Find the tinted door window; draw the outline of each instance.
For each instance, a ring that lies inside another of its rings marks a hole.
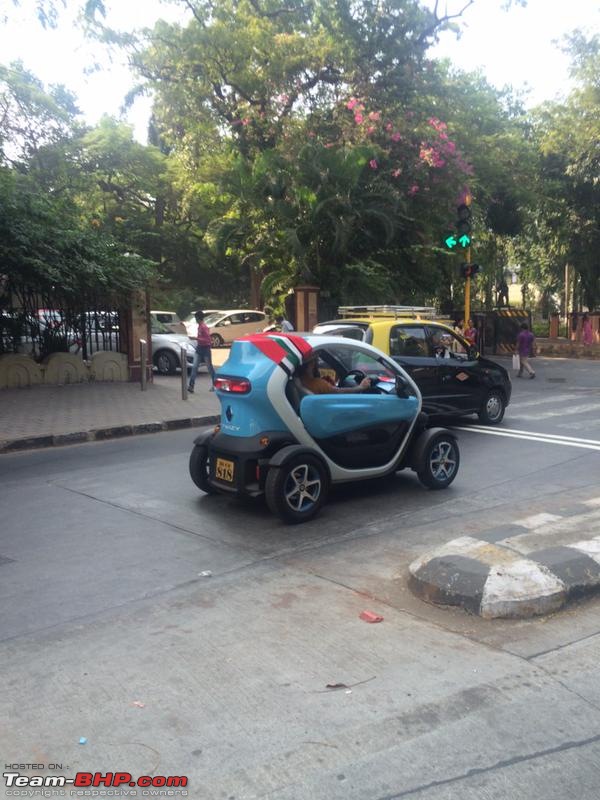
[[[390,355],[394,357],[428,357],[430,354],[425,329],[424,327],[414,326],[403,326],[399,325],[394,327],[390,330]]]
[[[481,404],[483,387],[482,376],[478,361],[469,361],[466,347],[457,336],[443,328],[431,326],[429,329],[431,350],[437,363],[436,371],[439,383],[439,399],[440,407],[447,413],[463,412],[477,410]]]

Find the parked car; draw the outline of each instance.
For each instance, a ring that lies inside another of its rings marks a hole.
[[[497,424],[501,422],[511,397],[512,388],[509,374],[503,366],[481,356],[475,347],[442,323],[413,314],[412,316],[388,315],[361,315],[354,318],[344,318],[318,324],[313,329],[314,333],[340,336],[370,343],[390,356],[407,371],[419,387],[423,398],[423,410],[431,416],[458,416],[477,414],[484,424]]]
[[[32,315],[24,312],[2,311],[0,315],[0,353],[17,353],[31,356],[35,358],[54,352],[69,352],[73,348],[77,335],[56,316],[36,314]]]
[[[95,352],[104,351],[120,351],[119,316],[117,312],[109,311],[89,311],[84,313],[83,322],[77,318],[78,328],[83,324],[85,331],[72,331],[73,342],[69,348],[71,352],[84,354],[89,359]],[[85,351],[83,345],[85,338]]]
[[[187,333],[186,327],[179,317],[175,312],[171,311],[151,310],[150,313],[152,320],[159,322],[166,326],[171,332],[186,335]]]
[[[204,322],[208,326],[211,336],[211,343],[213,347],[219,347],[225,344],[229,344],[236,339],[249,334],[261,332],[269,322],[265,313],[257,310],[239,309],[218,311],[212,310],[204,310],[205,315]],[[191,338],[195,338],[197,334],[197,325],[192,314],[191,319],[194,319],[193,325],[186,320],[186,327]]]
[[[164,324],[152,319],[151,323],[152,345],[152,361],[154,366],[161,375],[175,374],[176,370],[181,367],[181,346],[185,348],[188,368],[192,366],[195,350],[194,344],[190,340],[188,336],[171,332]]]

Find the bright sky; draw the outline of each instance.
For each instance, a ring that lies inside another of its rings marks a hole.
[[[498,87],[511,83],[515,88],[532,88],[528,104],[533,105],[568,90],[568,61],[554,41],[578,26],[592,33],[600,33],[600,10],[597,0],[529,0],[526,8],[514,7],[508,12],[500,11],[500,0],[477,0],[464,14],[465,29],[461,40],[447,34],[431,54],[450,58],[459,67],[470,70],[481,67],[490,82]],[[86,68],[103,53],[99,45],[86,43],[75,25],[73,11],[62,11],[58,30],[43,30],[34,14],[35,0],[20,0],[19,6],[13,7],[9,0],[0,0],[0,5],[8,3],[9,23],[0,29],[0,61],[4,64],[19,59],[46,84],[63,83],[76,94],[85,119],[93,125],[104,113],[118,116],[124,96],[134,83],[124,63],[105,63],[102,72],[86,75]],[[161,3],[157,0],[108,0],[108,23],[121,30],[151,24],[160,16],[171,21],[184,18],[181,7]],[[145,127],[151,102],[139,99],[125,117],[135,125],[137,139],[145,142]],[[464,6],[464,0],[446,0],[450,11]],[[81,5],[74,0],[67,0],[69,6]]]
[[[472,70],[481,67],[489,82],[498,87],[510,84],[516,89],[529,88],[528,106],[533,106],[567,92],[570,86],[568,75],[569,60],[561,51],[558,40],[577,27],[592,34],[600,32],[600,4],[595,0],[528,0],[526,8],[514,6],[507,12],[501,11],[499,0],[477,0],[464,14],[465,25],[462,37],[458,41],[454,35],[445,34],[441,42],[431,53],[439,57],[447,57],[461,69]],[[450,11],[465,5],[461,0],[447,0]]]

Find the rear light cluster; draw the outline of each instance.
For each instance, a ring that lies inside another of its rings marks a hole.
[[[215,381],[215,388],[217,391],[221,391],[229,393],[242,394],[250,393],[251,385],[250,381],[244,378],[226,377],[218,377]]]

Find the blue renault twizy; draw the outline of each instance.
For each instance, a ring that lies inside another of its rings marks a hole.
[[[316,335],[258,334],[234,341],[229,358],[217,372],[215,386],[221,405],[221,425],[196,437],[189,463],[191,478],[203,492],[253,496],[264,494],[270,510],[288,523],[301,523],[315,516],[325,501],[331,484],[381,477],[407,467],[414,470],[423,484],[430,489],[444,489],[455,479],[459,466],[459,451],[455,436],[445,428],[429,428],[426,415],[421,412],[421,397],[418,387],[398,364],[371,345],[341,337]],[[316,355],[320,374],[342,387],[354,386],[369,376],[372,388],[360,394],[311,394],[295,374],[301,362]]]

